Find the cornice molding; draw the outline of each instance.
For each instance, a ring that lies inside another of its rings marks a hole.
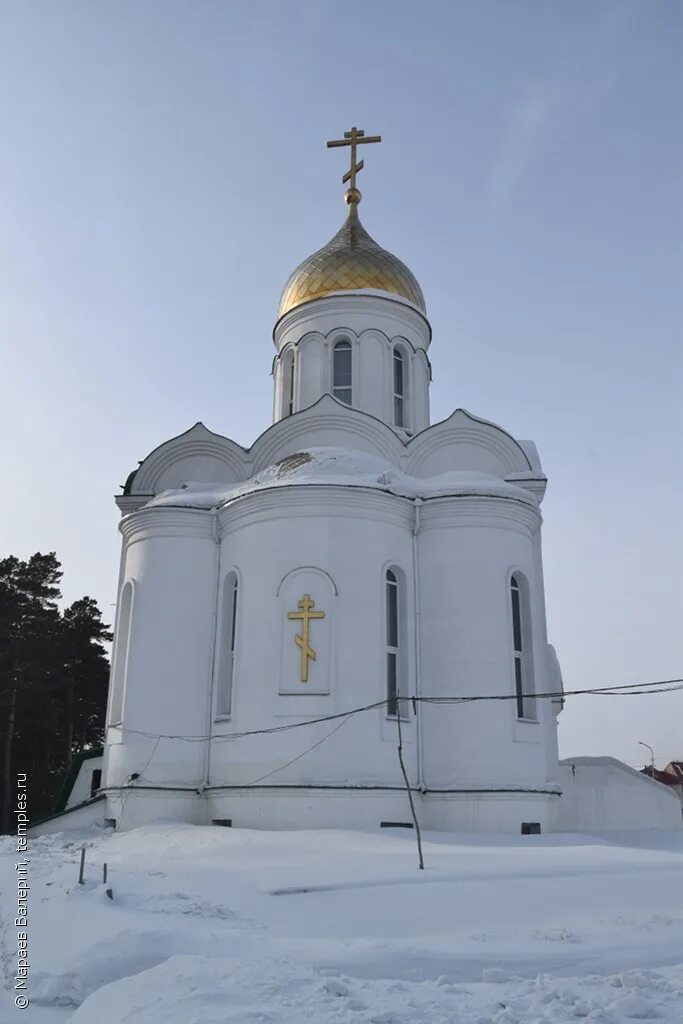
[[[413,520],[412,501],[406,498],[371,488],[336,484],[301,484],[260,490],[241,496],[218,510],[218,531],[221,538],[251,522],[274,521],[279,518],[298,519],[325,518],[353,518],[377,521],[410,528]]]
[[[445,529],[456,527],[511,529],[531,537],[535,535],[541,526],[542,518],[540,511],[536,506],[519,499],[496,496],[467,495],[441,496],[423,500],[421,515],[421,533],[433,529]]]
[[[392,349],[396,344],[401,343],[405,345],[413,355],[418,356],[431,369],[431,364],[425,348],[419,345],[415,345],[405,333],[389,334],[377,327],[368,327],[359,332],[343,323],[332,328],[326,333],[316,329],[307,331],[294,341],[289,340],[283,343],[273,359],[273,367],[291,349],[302,351],[307,344],[317,343],[324,347],[332,348],[338,337],[348,337],[362,346],[364,339],[375,338],[385,345],[386,349]]]
[[[522,489],[531,493],[536,499],[539,505],[541,504],[546,492],[547,486],[547,478],[543,477],[533,476],[529,474],[517,473],[512,473],[505,477],[506,481],[513,484]]]
[[[144,508],[130,514],[121,520],[119,527],[126,546],[136,541],[154,537],[171,537],[214,540],[214,523],[215,513],[211,510],[159,506]]]
[[[354,315],[378,315],[402,325],[404,330],[407,323],[420,337],[424,338],[424,349],[428,348],[431,341],[431,326],[427,317],[415,307],[403,300],[382,295],[359,292],[348,292],[329,295],[312,299],[297,306],[283,315],[276,323],[273,332],[273,340],[277,350],[281,348],[286,334],[320,317]]]
[[[147,494],[131,495],[117,495],[114,499],[117,506],[121,512],[122,516],[127,515],[141,508],[150,500],[155,496],[152,492]]]

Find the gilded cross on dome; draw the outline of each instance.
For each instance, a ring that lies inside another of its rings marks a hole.
[[[382,141],[380,136],[366,136],[364,131],[354,126],[350,131],[344,132],[344,139],[327,141],[327,148],[333,148],[343,146],[351,146],[351,167],[342,177],[342,183],[351,183],[346,196],[348,203],[359,203],[361,196],[356,187],[356,175],[364,166],[364,160],[357,161],[357,146],[363,144],[378,143]]]
[[[354,127],[340,139],[328,141],[327,147],[350,147],[350,168],[342,177],[343,182],[350,185],[344,196],[347,207],[347,217],[339,231],[324,245],[296,267],[286,282],[281,295],[278,316],[281,317],[302,304],[334,293],[372,290],[402,296],[424,314],[426,308],[424,298],[418,282],[408,267],[397,257],[383,249],[368,233],[360,223],[358,212],[361,194],[356,185],[357,175],[363,167],[363,161],[357,159],[357,146],[365,144],[381,142],[381,136],[366,136],[362,129]]]

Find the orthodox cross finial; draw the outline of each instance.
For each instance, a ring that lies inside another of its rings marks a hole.
[[[360,203],[361,193],[356,187],[356,175],[364,166],[364,160],[357,161],[357,146],[363,144],[378,143],[382,141],[380,136],[366,136],[364,131],[354,126],[350,131],[344,132],[344,139],[327,141],[327,148],[333,148],[343,146],[351,146],[351,167],[342,177],[342,183],[350,182],[350,187],[345,195],[347,204]]]
[[[288,612],[287,616],[289,620],[301,620],[302,624],[301,634],[296,634],[294,638],[296,646],[300,649],[300,680],[303,684],[308,682],[309,666],[309,659],[316,661],[316,652],[310,644],[310,620],[325,619],[325,611],[313,611],[316,602],[307,593],[298,603],[299,612]]]

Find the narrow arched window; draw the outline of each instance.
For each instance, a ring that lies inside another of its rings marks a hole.
[[[284,355],[282,367],[282,417],[293,415],[294,410],[295,384],[295,353],[293,348],[289,348]]]
[[[216,716],[227,716],[231,715],[236,643],[236,634],[238,595],[238,580],[235,572],[230,572],[226,577],[223,586],[219,641],[220,647],[218,670],[216,709]]]
[[[110,725],[120,724],[122,720],[124,692],[129,650],[132,613],[133,591],[133,584],[129,580],[122,589],[120,600],[115,650],[114,654],[111,686],[112,690],[110,718]]]
[[[402,572],[394,568],[387,570],[385,575],[386,683],[387,715],[395,718],[400,712],[402,717],[406,717],[407,711],[405,704],[401,705],[401,696],[405,689],[405,629],[404,614],[405,598]]]
[[[401,347],[397,346],[393,350],[393,408],[394,422],[395,426],[403,428],[407,427],[406,418],[406,370],[407,368],[405,355]]]
[[[332,393],[334,397],[348,405],[352,405],[352,350],[350,342],[345,339],[334,344],[333,356]]]
[[[523,719],[534,719],[536,714],[535,699],[533,695],[534,684],[531,655],[531,640],[528,589],[525,578],[520,574],[511,575],[510,584],[510,593],[511,601],[513,654],[517,717]]]

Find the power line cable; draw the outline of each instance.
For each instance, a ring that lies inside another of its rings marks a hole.
[[[128,784],[129,788],[127,793],[122,797],[120,812],[120,818],[123,819],[126,804],[133,789],[137,788],[134,784],[138,778],[142,778],[144,772],[149,766],[155,755],[159,745],[160,740],[165,737],[159,735],[156,739],[151,752],[144,766],[139,772],[130,774],[127,778],[125,785]]]
[[[351,720],[347,717],[341,721],[323,737],[294,758],[284,764],[264,775],[243,785],[247,786],[253,786],[278,773],[301,759],[317,747],[321,745],[335,733]]]
[[[438,705],[459,704],[487,701],[516,701],[521,698],[563,701],[566,697],[583,695],[626,696],[643,696],[655,693],[668,693],[683,690],[683,677],[666,680],[593,688],[535,693],[515,693],[501,694],[450,696],[404,696],[402,700],[412,703],[414,707],[419,703]],[[197,742],[234,740],[259,735],[268,735],[303,727],[341,719],[347,720],[354,715],[386,706],[390,700],[385,699],[333,714],[277,726],[224,734],[193,735],[189,734],[162,734],[122,727],[121,732],[153,739],[173,739],[188,742]]]

